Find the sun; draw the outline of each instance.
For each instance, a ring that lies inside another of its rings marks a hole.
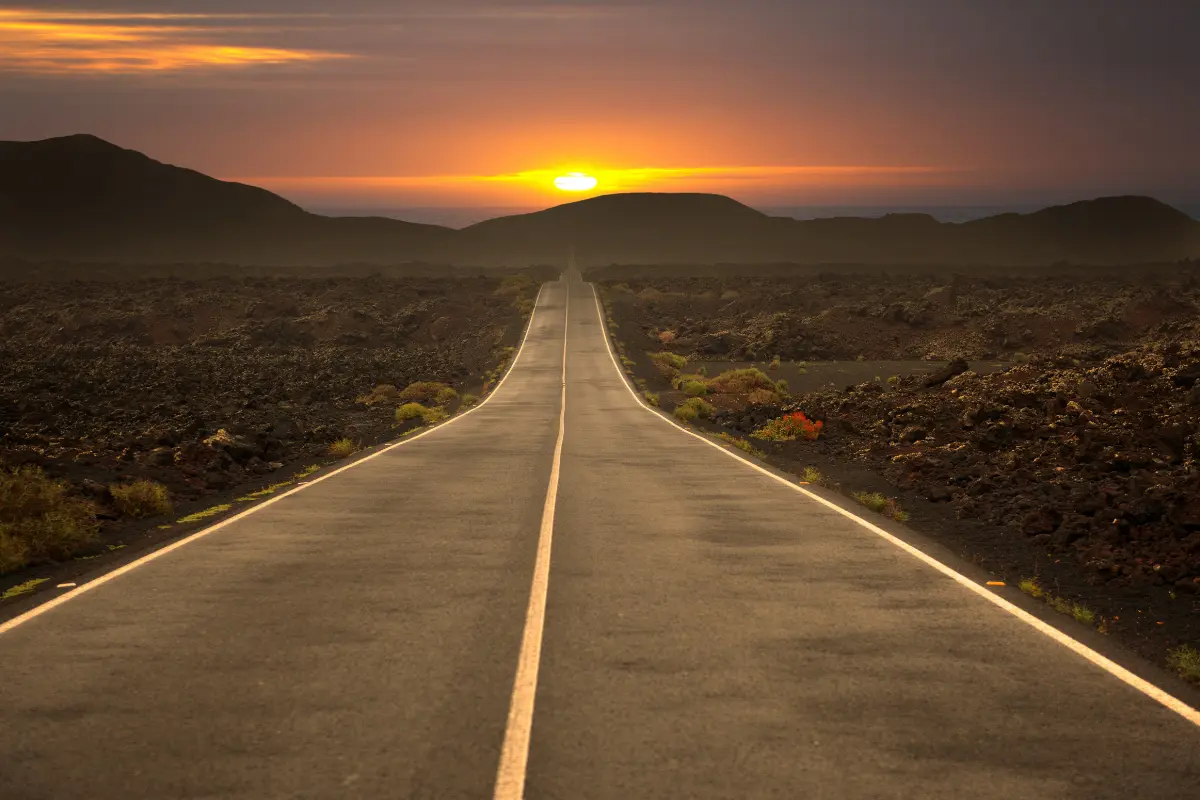
[[[573,192],[587,191],[596,187],[598,182],[595,177],[579,172],[572,172],[565,175],[559,176],[554,179],[554,184],[559,190]]]

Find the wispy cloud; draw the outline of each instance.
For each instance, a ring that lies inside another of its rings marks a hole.
[[[325,61],[350,57],[341,53],[267,46],[239,41],[248,32],[244,29],[227,27],[231,21],[281,19],[281,15],[138,13],[63,11],[0,8],[0,71],[39,75],[118,74],[153,72],[173,72]]]

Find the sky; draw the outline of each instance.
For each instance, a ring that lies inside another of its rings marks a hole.
[[[6,3],[0,0],[0,140],[29,140],[85,132],[207,174],[261,185],[309,207],[362,209],[403,206],[541,207],[591,194],[633,190],[722,192],[754,205],[1050,204],[1108,194],[1149,194],[1171,202],[1200,200],[1200,3],[1171,0],[614,0],[595,2],[491,0],[287,0],[75,1]],[[558,191],[553,179],[571,171],[596,176],[597,188],[579,195]]]

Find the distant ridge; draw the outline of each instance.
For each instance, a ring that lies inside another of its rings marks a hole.
[[[1103,265],[1163,262],[1200,257],[1200,222],[1154,198],[1131,196],[1102,198],[1047,208],[1030,214],[1003,214],[961,223],[939,222],[928,214],[891,214],[878,218],[840,217],[806,220],[769,216],[721,195],[636,193],[604,195],[531,213],[490,219],[460,230],[375,217],[326,217],[310,213],[264,189],[220,180],[160,162],[87,134],[30,142],[0,142],[0,256],[37,260],[156,262],[223,262],[253,265],[326,265],[352,262],[390,264],[413,261],[476,265],[560,263],[572,247],[583,265],[619,263],[806,263],[1039,265],[1060,262]]]

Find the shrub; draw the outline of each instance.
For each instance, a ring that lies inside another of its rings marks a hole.
[[[409,385],[398,395],[397,400],[402,403],[415,402],[425,404],[436,402],[439,393],[450,387],[446,383],[427,381],[419,381]]]
[[[740,438],[726,432],[722,432],[718,438],[743,451],[749,454],[760,458],[765,457],[764,453],[756,448],[746,439]]]
[[[529,316],[533,311],[535,307],[535,300],[523,298],[517,300],[513,303],[513,307],[523,316]]]
[[[779,355],[775,355],[769,363],[768,368],[772,370],[777,370],[780,366],[781,360]]]
[[[1184,677],[1193,681],[1200,682],[1200,651],[1188,645],[1181,645],[1169,651],[1168,664],[1176,670]]]
[[[671,343],[677,338],[675,332],[668,330],[663,330],[658,333],[657,338],[660,343],[665,345]]]
[[[648,391],[644,391],[643,394],[648,404],[654,407],[659,407],[659,395],[656,393]]]
[[[877,492],[869,492],[862,491],[852,493],[852,497],[859,503],[873,511],[880,513],[884,511],[888,504],[888,498]]]
[[[777,404],[780,400],[779,395],[772,389],[755,389],[748,394],[747,402],[752,405],[772,405]]]
[[[461,396],[461,406],[464,408],[468,408],[474,406],[478,401],[477,395],[468,393]]]
[[[803,479],[809,483],[819,484],[823,479],[823,475],[816,467],[808,466],[803,470]]]
[[[441,406],[448,405],[458,398],[458,394],[456,390],[448,386],[440,390],[439,390],[435,398],[436,405]]]
[[[698,418],[707,419],[711,417],[715,410],[713,406],[702,399],[698,397],[693,397],[676,406],[674,413],[676,417],[685,422],[690,422]]]
[[[395,414],[395,418],[397,422],[404,422],[413,419],[422,418],[427,410],[426,407],[416,402],[409,402],[397,408]]]
[[[421,415],[422,420],[425,425],[432,425],[440,422],[448,418],[448,414],[441,408],[434,407],[424,409]]]
[[[729,370],[709,379],[708,383],[712,391],[725,394],[746,394],[756,389],[774,389],[774,382],[764,373],[756,368],[748,368],[744,369]]]
[[[399,401],[400,393],[396,386],[388,384],[382,384],[377,386],[368,393],[357,398],[356,402],[363,405],[372,406],[381,403],[394,403]]]
[[[22,467],[12,471],[0,471],[0,575],[38,561],[67,559],[92,542],[98,529],[94,509],[90,503],[69,496],[67,484],[49,478],[37,467]]]
[[[702,364],[697,368],[697,374],[705,378],[708,374],[708,370],[706,365]]]
[[[685,368],[687,364],[687,358],[681,355],[667,351],[661,351],[654,353],[648,353],[649,357],[656,366],[661,370],[665,372],[669,370],[679,371]]]
[[[331,443],[328,450],[330,456],[337,458],[345,458],[356,452],[357,448],[355,444],[348,438],[342,438]]]
[[[690,397],[701,397],[709,394],[709,387],[704,381],[696,380],[683,380],[678,388]]]
[[[146,517],[172,512],[172,505],[168,491],[164,485],[148,480],[140,480],[129,484],[113,485],[108,488],[116,507],[122,514],[132,517]]]
[[[783,379],[781,379],[775,382],[775,390],[778,394],[783,395],[788,395],[789,387],[787,381]]]
[[[0,594],[0,600],[4,600],[30,593],[34,591],[38,586],[48,581],[50,578],[37,578],[23,582],[12,587]]]
[[[811,421],[803,413],[796,411],[772,420],[750,434],[755,438],[774,441],[792,441],[797,439],[816,440],[820,435],[823,425],[822,421]]]

